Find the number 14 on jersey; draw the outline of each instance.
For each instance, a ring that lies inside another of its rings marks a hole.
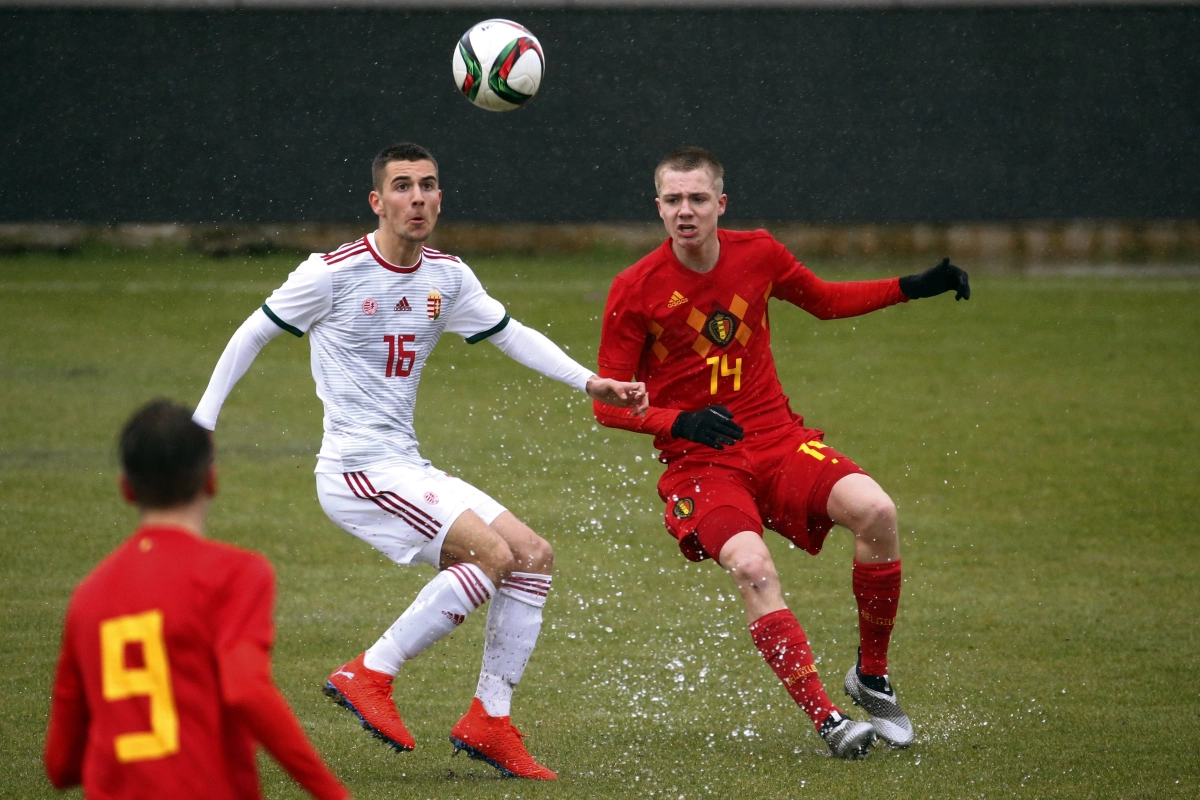
[[[733,377],[733,391],[737,392],[741,390],[742,361],[741,357],[736,359],[732,368],[730,367],[727,355],[708,357],[705,362],[711,366],[710,395],[717,395],[720,377]]]

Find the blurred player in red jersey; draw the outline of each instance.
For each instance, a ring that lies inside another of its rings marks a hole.
[[[877,736],[896,748],[911,745],[914,730],[887,677],[887,650],[899,600],[901,569],[895,506],[886,493],[857,464],[824,443],[822,431],[806,428],[782,392],[771,353],[767,311],[769,298],[783,299],[822,319],[845,318],[954,289],[957,300],[970,298],[967,274],[946,260],[920,275],[864,282],[826,282],[816,277],[765,231],[739,232],[718,229],[718,219],[726,210],[722,168],[715,156],[700,148],[686,146],[667,155],[656,169],[657,208],[670,238],[615,279],[608,297],[598,358],[602,377],[644,380],[653,405],[643,417],[596,402],[595,415],[603,425],[652,434],[667,468],[657,486],[666,506],[666,525],[690,560],[716,559],[738,585],[756,646],[837,757],[864,757]],[[778,575],[761,533],[767,526],[815,556],[835,522],[854,534],[853,588],[859,606],[860,654],[845,678],[846,693],[872,716],[870,725],[844,716],[828,697],[820,681],[804,631],[784,601]]]
[[[44,758],[48,779],[59,790],[81,784],[88,799],[260,798],[254,743],[260,742],[313,797],[336,800],[350,796],[314,750],[270,675],[274,573],[262,555],[202,538],[207,509],[216,487],[211,438],[184,407],[159,399],[140,409],[127,424],[120,438],[123,495],[139,508],[140,524],[136,532],[81,582],[70,600],[54,686]]]

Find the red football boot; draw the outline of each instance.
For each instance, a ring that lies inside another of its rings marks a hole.
[[[485,761],[509,777],[516,777],[540,780],[553,780],[557,778],[557,774],[536,762],[526,749],[521,740],[525,736],[512,724],[510,716],[492,717],[487,714],[479,698],[474,698],[467,714],[456,723],[451,732],[450,739],[455,748],[455,754],[464,749],[471,758]]]
[[[403,723],[392,699],[393,676],[366,668],[363,654],[339,668],[329,678],[323,691],[326,695],[350,711],[360,720],[362,727],[397,751],[412,751],[415,747],[415,741]]]

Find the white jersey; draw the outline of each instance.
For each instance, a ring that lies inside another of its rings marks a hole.
[[[316,472],[351,472],[392,465],[423,465],[429,463],[420,456],[413,423],[418,386],[423,367],[444,330],[456,333],[475,344],[502,330],[510,320],[502,304],[488,295],[468,266],[457,258],[426,247],[414,267],[401,267],[388,263],[377,251],[373,233],[327,254],[312,254],[267,300],[261,309],[283,329],[297,336],[309,335],[312,371],[318,396],[324,404],[324,436]]]

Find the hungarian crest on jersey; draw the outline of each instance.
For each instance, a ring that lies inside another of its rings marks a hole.
[[[436,321],[441,316],[442,302],[442,296],[436,288],[429,292],[427,300],[427,315],[430,320]]]

